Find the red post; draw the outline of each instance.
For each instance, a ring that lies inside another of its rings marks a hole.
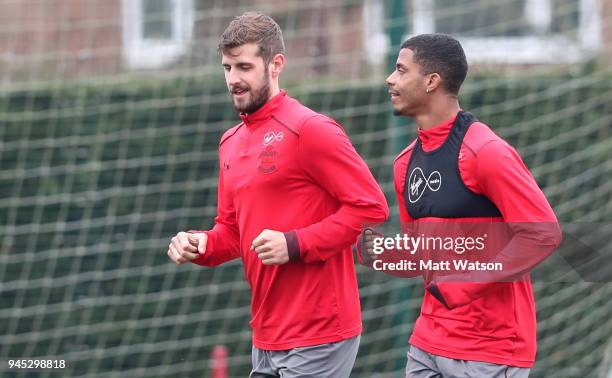
[[[213,349],[211,355],[212,366],[211,367],[211,378],[228,378],[228,374],[227,370],[228,366],[227,362],[228,356],[228,352],[226,347],[222,345],[216,345]]]

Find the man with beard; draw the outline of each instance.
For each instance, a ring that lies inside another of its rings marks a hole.
[[[257,13],[247,13],[234,19],[221,36],[219,46],[227,85],[242,122],[224,133],[219,148],[220,167],[218,191],[218,209],[214,227],[207,231],[180,232],[172,239],[167,254],[177,264],[191,262],[206,266],[215,266],[236,258],[242,258],[246,278],[252,290],[252,316],[253,340],[251,377],[348,377],[354,363],[362,329],[359,298],[351,247],[364,224],[384,221],[389,213],[383,193],[342,129],[334,120],[308,109],[279,89],[279,77],[285,64],[284,45],[280,28],[270,17]]]

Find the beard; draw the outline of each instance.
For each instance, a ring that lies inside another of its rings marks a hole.
[[[248,88],[248,92],[250,97],[248,101],[242,104],[237,103],[233,97],[232,102],[234,107],[238,112],[247,114],[251,114],[255,112],[263,106],[268,100],[270,96],[270,81],[267,66],[264,73],[262,86],[257,90],[253,90],[252,88]],[[246,89],[245,87],[240,89]]]

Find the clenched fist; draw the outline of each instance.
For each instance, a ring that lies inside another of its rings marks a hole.
[[[203,233],[194,233],[180,232],[172,238],[167,254],[175,263],[180,265],[193,260],[206,251],[207,238],[207,234]]]
[[[365,228],[362,232],[358,240],[358,245],[359,251],[361,255],[362,263],[367,266],[371,266],[375,260],[379,259],[378,253],[375,253],[374,248],[374,239],[382,235],[370,228]]]
[[[264,229],[252,242],[251,250],[255,251],[264,265],[281,265],[286,263],[289,261],[289,257],[287,243],[284,233],[272,230]]]

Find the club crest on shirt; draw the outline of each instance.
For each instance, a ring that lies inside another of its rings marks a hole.
[[[261,173],[268,174],[274,172],[277,168],[276,163],[276,159],[279,153],[271,146],[267,146],[259,155],[259,164],[258,168]]]
[[[410,202],[414,203],[418,201],[426,190],[428,189],[434,192],[438,191],[441,186],[441,175],[439,171],[432,171],[427,178],[420,167],[415,167],[409,175],[408,186],[409,191],[408,196]]]

